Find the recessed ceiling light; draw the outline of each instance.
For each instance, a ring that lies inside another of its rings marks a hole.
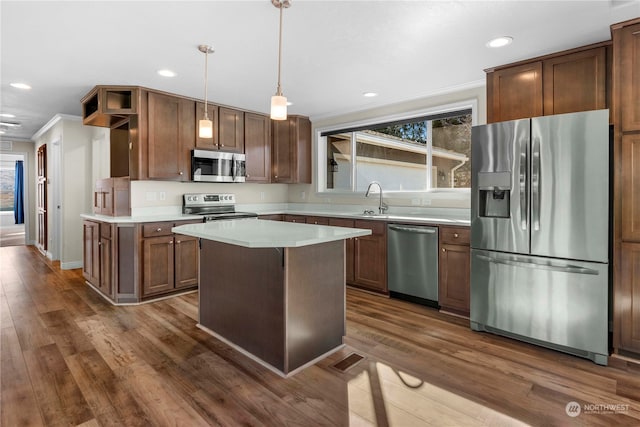
[[[7,113],[0,113],[0,117],[9,118],[15,118],[15,115]]]
[[[495,48],[506,46],[512,43],[513,39],[512,37],[508,36],[502,36],[493,39],[486,43],[487,48],[488,47]]]
[[[0,126],[7,127],[21,127],[21,124],[19,123],[3,121],[0,121]]]
[[[178,74],[173,71],[168,69],[160,69],[162,70],[158,70],[157,72],[160,76],[167,77],[174,77]]]
[[[378,94],[374,92],[364,92],[363,95],[365,97],[374,97],[378,96]]]
[[[12,83],[9,85],[15,88],[28,90],[29,89],[32,87],[24,83]]]
[[[6,132],[4,130],[0,130],[0,134],[5,134]]]

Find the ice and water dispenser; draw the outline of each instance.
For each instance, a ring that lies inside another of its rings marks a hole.
[[[479,217],[510,218],[511,172],[479,172],[477,178],[477,186],[479,193]]]

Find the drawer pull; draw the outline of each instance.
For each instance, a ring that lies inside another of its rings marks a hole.
[[[446,252],[446,249],[444,248],[442,248],[442,252]]]
[[[181,242],[182,241],[178,240],[177,239],[176,244],[180,244]]]
[[[158,228],[157,227],[156,232],[161,232],[162,230],[162,228]]]
[[[168,242],[169,244],[173,244],[174,243],[173,240]]]
[[[454,238],[458,238],[459,236],[459,234],[457,233],[455,233],[453,234]]]

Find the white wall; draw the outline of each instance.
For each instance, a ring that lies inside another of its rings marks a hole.
[[[2,153],[7,153],[24,154],[25,158],[24,165],[25,197],[25,239],[27,244],[34,244],[36,233],[35,235],[36,220],[35,216],[36,196],[35,178],[36,171],[35,158],[34,143],[30,141],[11,141],[11,150],[3,150]],[[10,217],[13,219],[13,215]]]
[[[78,268],[82,266],[82,221],[79,214],[90,212],[93,188],[93,156],[91,143],[95,136],[93,128],[83,126],[80,117],[57,115],[34,136],[36,150],[40,145],[47,144],[48,204],[48,212],[49,256],[59,259],[63,269]],[[58,212],[60,223],[56,233],[56,217],[55,192],[57,187],[60,197],[60,208]],[[59,146],[61,160],[59,164],[55,164],[55,145]]]
[[[288,202],[293,203],[323,203],[356,205],[369,204],[375,204],[374,199],[364,199],[363,196],[343,195],[338,194],[329,196],[316,193],[315,175],[317,142],[316,137],[316,129],[332,127],[350,123],[366,121],[377,118],[398,115],[404,113],[472,100],[475,100],[477,107],[474,113],[476,117],[476,124],[486,124],[486,89],[484,85],[450,93],[446,93],[363,111],[328,118],[316,119],[312,117],[313,157],[312,161],[313,167],[312,184],[298,184],[289,186]],[[468,193],[435,192],[424,195],[419,198],[421,206],[470,209],[470,198]],[[415,200],[385,197],[385,201],[391,206],[410,206]]]

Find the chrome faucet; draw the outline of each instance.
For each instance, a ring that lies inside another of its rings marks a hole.
[[[379,182],[375,181],[372,181],[368,186],[365,196],[366,197],[368,197],[370,193],[372,185],[377,185],[379,189],[379,213],[382,214],[388,209],[388,205],[386,205],[383,201],[383,191],[381,186]]]

